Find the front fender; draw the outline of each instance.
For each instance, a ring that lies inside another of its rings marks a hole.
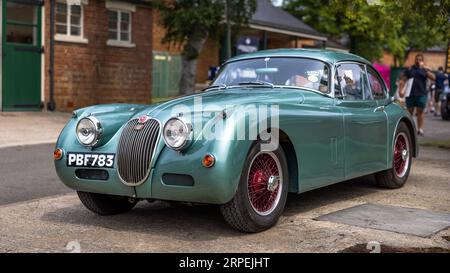
[[[414,146],[413,156],[418,158],[419,152],[419,145],[417,137],[417,129],[413,118],[405,108],[395,103],[393,103],[385,108],[388,118],[388,127],[389,131],[388,138],[388,159],[387,166],[389,169],[392,164],[392,160],[393,160],[392,156],[394,148],[395,135],[400,122],[405,122],[410,130],[411,135]]]
[[[96,146],[101,146],[105,144],[114,136],[124,123],[126,123],[130,118],[134,116],[145,108],[145,105],[129,104],[107,104],[103,105],[92,106],[74,111],[75,126],[80,119],[90,116],[95,116],[99,120],[102,125],[102,134],[100,139]],[[69,128],[69,135],[75,133],[75,128]],[[62,133],[63,137],[66,137],[65,130]]]
[[[187,150],[182,152],[175,151],[161,143],[162,147],[158,154],[149,179],[146,183],[136,187],[137,197],[192,202],[222,204],[226,203],[234,197],[237,189],[244,164],[249,150],[254,140],[238,140],[233,137],[229,137],[223,136],[217,139],[207,139],[205,135],[205,128]],[[194,186],[187,186],[169,185],[164,183],[163,178],[163,174],[175,174],[188,175],[192,177],[194,181]],[[224,122],[224,132],[234,132],[243,120],[241,119],[229,119]],[[202,165],[202,159],[207,154],[212,154],[216,160],[213,167],[207,168]]]
[[[75,174],[76,168],[66,166],[67,152],[75,152],[116,153],[117,146],[120,136],[120,127],[144,107],[143,105],[121,104],[110,104],[108,105],[98,105],[76,110],[73,116],[64,127],[56,143],[56,148],[63,149],[63,158],[54,162],[57,175],[64,184],[74,190],[107,194],[130,196],[134,196],[134,189],[126,186],[120,182],[115,169],[107,169],[110,178],[108,182],[96,180],[86,180],[78,179]],[[76,138],[76,127],[79,120],[90,115],[93,115],[100,120],[103,128],[103,132],[98,146],[92,148],[81,145]]]

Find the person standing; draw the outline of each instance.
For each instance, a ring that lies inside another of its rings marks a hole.
[[[435,106],[436,110],[435,112],[435,116],[438,116],[440,112],[441,108],[441,101],[440,97],[444,90],[444,83],[447,78],[443,71],[443,66],[439,67],[437,72],[435,76],[436,77],[435,84],[435,96],[434,98],[435,102]]]
[[[406,99],[406,105],[408,110],[413,116],[415,111],[417,115],[418,134],[423,136],[424,132],[423,130],[424,118],[424,110],[427,104],[427,78],[434,81],[436,77],[435,76],[428,67],[425,66],[424,62],[424,58],[422,54],[418,54],[415,58],[415,63],[405,73],[405,77],[408,79],[413,79],[413,82],[409,96]]]

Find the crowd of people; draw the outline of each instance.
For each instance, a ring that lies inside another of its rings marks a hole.
[[[406,106],[409,112],[417,117],[417,122],[418,134],[424,136],[424,115],[429,112],[437,116],[441,116],[441,101],[446,93],[450,92],[449,87],[449,76],[444,72],[443,67],[439,67],[438,71],[434,72],[427,66],[425,64],[423,54],[418,54],[415,58],[415,64],[403,71],[397,83],[397,91],[395,95],[398,100]]]

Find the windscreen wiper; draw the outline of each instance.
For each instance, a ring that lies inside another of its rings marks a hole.
[[[272,88],[274,88],[274,84],[272,83],[260,80],[256,80],[254,81],[240,82],[239,85],[253,85],[270,86]]]
[[[227,87],[227,85],[223,84],[219,84],[217,85],[213,85],[209,86],[202,90],[203,91],[204,91],[215,88],[222,89],[226,89]]]

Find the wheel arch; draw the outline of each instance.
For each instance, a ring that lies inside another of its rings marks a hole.
[[[279,130],[279,144],[283,150],[285,154],[287,161],[289,176],[289,192],[293,192],[298,193],[299,191],[298,175],[299,167],[296,153],[295,148],[288,134],[281,129],[277,129]],[[269,128],[269,130],[273,130],[273,128]]]

